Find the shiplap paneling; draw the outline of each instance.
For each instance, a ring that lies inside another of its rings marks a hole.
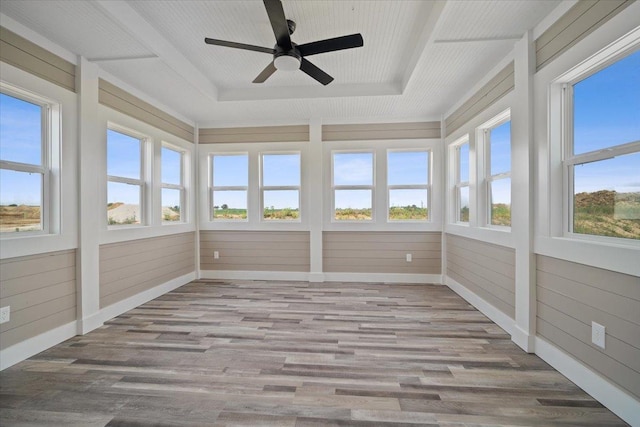
[[[401,139],[418,139],[441,138],[441,123],[437,121],[432,122],[390,123],[352,124],[326,125],[322,125],[322,141],[374,140]]]
[[[437,232],[341,232],[327,232],[323,233],[323,271],[330,272],[363,273],[424,274],[441,274],[441,233]],[[407,253],[412,253],[412,262],[406,262]]]
[[[537,332],[543,338],[588,366],[616,384],[633,394],[636,398],[640,398],[640,277],[628,275],[549,257],[537,255],[536,259],[537,271]],[[606,326],[606,348],[602,349],[591,343],[591,324],[592,320]]]
[[[445,119],[446,131],[447,136],[453,132],[515,88],[514,62],[511,62],[499,72],[488,82],[455,111],[450,116]]]
[[[310,237],[308,231],[200,231],[200,261],[202,270],[245,271],[285,271],[306,272],[310,271]],[[214,251],[219,251],[219,258],[215,260],[213,256]]]
[[[76,72],[76,67],[75,65],[3,27],[0,27],[0,60],[46,80],[71,91],[76,92],[75,80]]]
[[[109,244],[100,246],[100,307],[103,308],[195,270],[195,232],[188,232],[173,235]]]
[[[276,126],[254,127],[220,128],[204,128],[199,130],[199,144],[234,143],[273,142],[304,142],[309,141],[309,125],[293,125],[291,126]]]
[[[194,127],[180,120],[144,101],[132,95],[120,88],[103,79],[99,79],[99,103],[160,129],[179,137],[190,142],[194,142],[195,132]]]
[[[630,5],[634,0],[580,0],[551,26],[535,41],[536,57],[536,70],[540,70],[564,52]]]
[[[7,259],[0,261],[0,307],[11,306],[10,321],[0,326],[0,348],[4,350],[13,345],[76,320],[76,250],[69,250]]]
[[[447,275],[510,317],[515,318],[515,253],[513,249],[459,236],[446,234],[447,255]]]

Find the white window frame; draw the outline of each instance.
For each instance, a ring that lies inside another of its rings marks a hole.
[[[209,172],[209,192],[208,204],[209,208],[209,221],[215,222],[244,223],[249,222],[250,215],[249,204],[249,188],[250,176],[247,177],[247,186],[215,186],[214,179],[214,159],[217,155],[218,157],[241,156],[246,156],[248,165],[248,173],[250,173],[250,153],[245,151],[246,152],[216,152],[208,154]],[[247,217],[244,219],[216,219],[214,215],[214,191],[245,191],[247,196]]]
[[[303,214],[302,203],[302,155],[301,151],[294,151],[267,151],[259,153],[260,170],[259,179],[259,199],[260,221],[270,223],[276,222],[283,223],[301,223]],[[297,186],[264,186],[264,156],[268,156],[270,155],[299,155],[299,176],[300,180]],[[298,190],[298,218],[294,220],[282,220],[270,219],[268,220],[264,218],[264,211],[265,207],[264,202],[264,191],[283,191],[292,190]]]
[[[180,191],[180,220],[176,222],[174,221],[165,221],[163,217],[161,219],[162,225],[173,225],[186,222],[187,218],[187,201],[185,183],[185,171],[186,151],[185,149],[163,141],[161,145],[161,154],[163,148],[176,152],[180,155],[180,184],[162,183],[162,172],[160,175],[161,189],[171,189]],[[160,168],[162,167],[162,159],[161,157]]]
[[[331,223],[360,223],[369,224],[376,221],[376,149],[346,149],[340,150],[331,150],[330,154],[331,162],[331,214],[330,212]],[[372,156],[372,185],[335,185],[335,176],[334,172],[335,154],[360,154],[363,153],[370,153]],[[336,190],[371,190],[371,219],[365,220],[335,220],[335,206]]]
[[[469,199],[469,221],[461,221],[460,217],[461,207],[461,189],[465,187],[469,189],[469,198],[471,195],[471,158],[470,141],[469,134],[466,134],[459,138],[451,144],[451,154],[454,160],[453,169],[454,167],[454,180],[452,200],[454,201],[453,206],[453,210],[451,218],[452,223],[458,224],[464,226],[469,226],[471,218],[471,203]],[[461,151],[461,147],[466,144],[469,148],[468,168],[469,168],[467,181],[461,181],[461,159],[460,155]]]
[[[431,149],[410,149],[412,148],[396,149],[390,148],[386,150],[387,157],[386,162],[386,169],[387,175],[386,179],[387,189],[387,199],[386,220],[390,223],[396,223],[407,222],[411,223],[422,222],[432,222],[431,207],[431,189],[433,162],[433,154]],[[427,168],[427,184],[408,184],[388,185],[389,170],[389,154],[394,152],[417,153],[427,153],[428,157],[426,166]],[[427,219],[403,220],[392,220],[389,218],[390,208],[390,198],[391,190],[413,190],[411,189],[427,190]]]

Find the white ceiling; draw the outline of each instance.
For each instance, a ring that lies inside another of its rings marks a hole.
[[[336,79],[325,88],[302,72],[277,72],[263,84],[250,83],[271,60],[271,55],[204,44],[205,37],[271,47],[276,43],[262,1],[78,0],[2,0],[1,14],[29,28],[64,48],[97,63],[101,69],[200,125],[229,125],[303,123],[314,117],[329,122],[372,120],[430,119],[440,117],[511,51],[516,40],[557,6],[561,0],[448,0],[444,1],[388,0],[283,0],[284,14],[298,24],[292,39],[298,44],[360,32],[364,39],[364,47],[312,56],[307,58]]]

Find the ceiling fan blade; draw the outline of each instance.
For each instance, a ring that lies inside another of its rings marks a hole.
[[[344,36],[298,45],[297,48],[303,56],[307,56],[322,53],[359,47],[363,47],[363,39],[360,33]]]
[[[272,54],[274,53],[274,49],[270,48],[252,45],[234,42],[214,39],[209,38],[205,38],[205,43],[213,45],[228,47],[240,49],[260,52]]]
[[[287,50],[291,49],[293,47],[291,42],[288,24],[284,12],[282,4],[280,0],[263,0],[276,40],[278,45]]]
[[[335,79],[316,66],[307,60],[303,57],[301,60],[301,64],[300,69],[308,75],[324,85],[327,85]]]
[[[273,61],[253,80],[253,83],[262,83],[268,79],[277,69],[276,69],[274,64]]]

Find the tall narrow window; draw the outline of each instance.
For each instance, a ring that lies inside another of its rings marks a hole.
[[[579,234],[605,236],[640,240],[640,77],[640,51],[636,51],[599,71],[582,76],[566,87],[568,105],[573,111],[568,116],[572,122],[571,133],[567,139],[564,162],[568,185],[567,194],[569,209],[569,231]]]
[[[144,189],[144,172],[143,139],[120,131],[107,129],[107,218],[109,226],[120,225],[143,224],[143,209]]]
[[[244,153],[242,154],[216,154],[211,156],[211,171],[212,169],[210,194],[211,202],[211,218],[214,220],[243,221],[247,221],[248,175],[248,154]]]
[[[485,151],[486,161],[485,166],[487,198],[487,203],[489,219],[489,224],[499,226],[511,226],[511,123],[508,116],[489,128],[484,129]]]
[[[300,196],[301,166],[300,153],[279,153],[277,154],[262,154],[261,159],[261,182],[260,191],[261,195],[262,217],[265,220],[300,220]]]
[[[419,151],[399,151],[389,150],[387,156],[388,215],[388,221],[398,221],[429,220],[429,152],[425,150]]]
[[[454,145],[455,152],[455,172],[456,176],[455,183],[455,222],[469,223],[470,207],[470,194],[469,148],[468,136],[465,139]]]
[[[47,230],[47,201],[49,197],[49,171],[47,147],[48,134],[47,127],[47,105],[30,98],[12,94],[0,93],[0,232],[7,233]]]
[[[340,221],[353,221],[372,220],[374,216],[373,208],[374,180],[374,152],[334,152],[332,158],[332,184],[333,206],[333,220]]]
[[[161,148],[161,177],[162,187],[161,192],[162,220],[167,223],[176,222],[181,222],[185,220],[185,198],[184,175],[184,152],[165,146]]]

